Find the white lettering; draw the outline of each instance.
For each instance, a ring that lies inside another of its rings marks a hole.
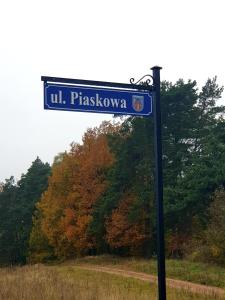
[[[75,100],[78,99],[78,93],[76,92],[71,92],[71,104],[75,105],[73,104],[75,104]]]
[[[57,98],[54,97],[58,95],[52,94],[51,94],[51,103],[57,103]]]
[[[82,92],[80,92],[79,95],[79,105],[82,105]]]
[[[125,99],[121,99],[121,108],[125,108],[126,109],[127,108],[126,104],[126,100]]]
[[[82,92],[71,92],[71,98],[70,102],[73,106],[74,105],[76,104],[76,100],[78,100],[77,105],[92,106],[100,107],[104,107],[108,108],[109,107],[125,109],[127,108],[127,103],[125,99],[111,98],[104,98],[100,97],[99,93],[96,93],[95,96],[90,96],[90,97],[85,95],[84,96]],[[62,91],[59,91],[59,95],[55,94],[51,94],[51,102],[54,103],[64,103],[62,99]]]
[[[103,104],[105,107],[109,107],[110,105],[110,100],[108,98],[104,98],[103,103]]]
[[[90,106],[94,106],[95,104],[95,97],[90,97]]]
[[[96,95],[96,106],[101,106],[102,108],[103,105],[101,101],[102,101],[102,98],[100,98],[98,92]]]
[[[89,106],[89,97],[88,96],[84,96],[83,99],[83,105],[85,105]]]
[[[62,100],[62,92],[63,91],[59,90],[59,102],[61,105],[63,101]]]
[[[111,99],[111,103],[113,107],[118,107],[119,105],[119,99],[115,99],[111,98],[110,101]]]
[[[63,91],[59,90],[59,94],[51,94],[51,103],[55,104],[59,104],[57,103],[61,104],[65,102],[62,100],[62,92]]]

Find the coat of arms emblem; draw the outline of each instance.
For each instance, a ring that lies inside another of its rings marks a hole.
[[[137,95],[133,95],[132,98],[132,106],[135,111],[139,112],[143,110],[144,108],[144,96]]]

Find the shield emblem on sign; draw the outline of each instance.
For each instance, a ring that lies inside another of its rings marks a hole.
[[[144,96],[134,95],[132,97],[132,106],[135,111],[139,112],[143,110],[144,108]]]

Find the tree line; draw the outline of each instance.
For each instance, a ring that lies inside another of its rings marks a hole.
[[[58,154],[51,167],[37,158],[28,171],[16,184],[11,177],[0,185],[0,264],[34,262],[43,262],[55,259],[65,259],[85,255],[96,255],[104,253],[150,257],[156,255],[156,215],[154,189],[154,164],[153,119],[142,117],[127,117],[114,122],[103,122],[99,127],[87,130],[81,144],[72,143],[70,151]],[[164,197],[166,252],[168,257],[188,257],[192,259],[225,264],[225,121],[224,117],[225,107],[217,104],[222,95],[223,87],[218,86],[216,77],[208,80],[199,91],[196,81],[185,82],[181,79],[174,83],[164,81],[161,85]]]

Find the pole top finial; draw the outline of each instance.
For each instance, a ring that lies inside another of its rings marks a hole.
[[[162,67],[158,66],[154,66],[150,69],[153,70],[159,69],[158,70],[162,69]]]

